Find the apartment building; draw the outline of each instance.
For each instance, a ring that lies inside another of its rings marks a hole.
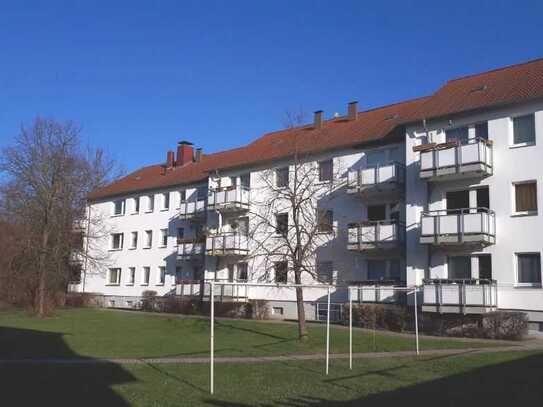
[[[325,120],[321,111],[315,113],[313,123],[267,134],[238,149],[208,155],[185,140],[173,151],[166,152],[166,162],[139,170],[89,195],[89,216],[100,216],[107,227],[88,247],[91,258],[105,252],[104,261],[87,263],[80,281],[71,289],[104,294],[107,306],[135,307],[145,290],[155,290],[158,295],[209,296],[207,280],[239,282],[239,286],[221,286],[220,298],[239,301],[266,299],[274,316],[292,318],[295,314],[295,291],[280,288],[243,286],[243,282],[288,282],[288,264],[276,260],[270,268],[263,259],[252,254],[261,243],[251,231],[259,220],[258,209],[272,200],[270,184],[278,188],[291,182],[295,161],[303,157],[303,164],[316,169],[318,176],[312,182],[319,190],[315,215],[322,213],[327,222],[321,229],[322,246],[314,254],[315,273],[303,281],[315,287],[306,291],[307,318],[319,318],[319,302],[325,297],[328,283],[338,287],[364,284],[381,288],[366,301],[395,301],[387,287],[421,285],[421,301],[426,312],[482,313],[498,309],[527,311],[535,329],[543,322],[543,295],[540,258],[543,245],[539,198],[543,173],[541,142],[543,135],[543,60],[538,60],[451,80],[430,96],[360,112],[356,102],[349,103],[345,115]],[[282,232],[290,220],[289,211],[267,211],[276,234]],[[346,291],[336,288],[333,301],[339,305],[346,300]]]

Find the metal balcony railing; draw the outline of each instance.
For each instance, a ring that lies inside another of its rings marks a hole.
[[[384,248],[390,248],[399,247],[404,240],[405,234],[405,224],[396,220],[385,220],[383,221],[367,221],[356,224],[351,224],[348,229],[348,249],[353,250],[366,250]]]
[[[395,290],[399,287],[406,288],[399,281],[387,280],[381,281],[368,281],[350,282],[350,294],[353,301],[360,303],[390,303],[394,304],[405,303],[406,297],[405,291]],[[358,287],[353,287],[353,285],[358,285]]]
[[[179,216],[183,219],[189,219],[203,217],[205,214],[206,208],[206,204],[205,200],[198,200],[196,201],[185,201],[180,203]]]
[[[436,311],[444,310],[445,307],[459,308],[465,312],[468,307],[480,311],[481,309],[490,310],[497,308],[497,284],[496,280],[484,279],[427,279],[423,281],[423,305],[436,307]]]
[[[202,257],[205,251],[205,240],[188,240],[186,241],[182,241],[178,242],[178,253],[177,255],[179,259],[184,260],[190,260]]]
[[[248,210],[250,201],[250,188],[243,186],[234,186],[232,187],[214,189],[209,191],[207,207],[212,210]]]
[[[248,252],[248,236],[237,232],[227,232],[223,233],[218,233],[213,235],[209,235],[206,240],[206,254],[214,256],[241,255],[246,255]]]
[[[405,167],[403,164],[396,162],[392,162],[384,165],[374,166],[358,170],[350,171],[348,174],[348,180],[347,191],[350,193],[360,192],[374,190],[389,189],[393,189],[404,183],[405,175]]]
[[[494,244],[496,231],[495,220],[495,213],[487,208],[480,207],[449,210],[440,210],[424,212],[421,218],[421,233],[420,242],[426,244],[456,244],[471,243]]]
[[[455,140],[455,141],[439,144],[431,144],[424,146],[419,146],[417,151],[420,151],[420,178],[437,180],[464,175],[475,176],[487,176],[493,174],[493,154],[492,143],[485,139],[477,138],[467,140],[467,143],[461,144]]]

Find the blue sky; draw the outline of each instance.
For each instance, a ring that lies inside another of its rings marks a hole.
[[[77,1],[61,2],[51,1],[0,1],[0,147],[10,143],[22,123],[30,123],[36,115],[76,121],[82,126],[84,139],[96,146],[104,147],[129,170],[165,160],[166,149],[174,148],[178,140],[187,139],[211,152],[240,146],[266,132],[282,128],[286,110],[324,110],[327,116],[345,111],[347,102],[358,99],[361,110],[428,94],[448,79],[537,58],[543,57],[543,1],[492,1],[418,2],[312,1]]]

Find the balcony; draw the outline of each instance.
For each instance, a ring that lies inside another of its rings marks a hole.
[[[378,303],[401,304],[406,302],[406,292],[394,289],[400,287],[406,287],[398,281],[388,280],[378,281],[368,281],[349,282],[349,286],[350,294],[353,302],[364,303]]]
[[[220,233],[208,236],[206,240],[206,254],[213,256],[242,256],[248,254],[248,237],[242,234],[233,232],[227,233]]]
[[[354,194],[359,194],[365,196],[378,196],[385,195],[393,198],[400,195],[404,184],[405,174],[405,166],[396,162],[385,165],[373,167],[348,172],[348,178],[347,193]]]
[[[394,220],[389,221],[368,221],[357,224],[352,224],[348,229],[348,250],[366,252],[377,252],[389,250],[400,250],[403,246],[405,231],[405,227],[401,222]]]
[[[221,188],[209,191],[207,207],[209,210],[228,211],[245,211],[249,209],[250,197],[250,189],[243,186],[232,186],[234,187]]]
[[[421,146],[415,147],[413,151],[420,151],[420,178],[425,180],[434,181],[444,181],[452,179],[470,178],[477,177],[484,177],[492,175],[493,171],[493,156],[492,143],[485,139],[476,138],[470,140],[465,144],[460,144],[456,141],[439,144],[432,143]]]
[[[446,313],[453,313],[476,314],[494,311],[497,309],[497,284],[495,280],[480,279],[458,280],[451,280],[432,279],[423,281],[423,311]]]
[[[209,301],[211,297],[210,280],[180,280],[176,285],[176,295],[183,297],[198,297],[203,299]],[[216,285],[214,291],[215,301],[224,302],[243,302],[247,301],[248,295],[248,287],[245,283],[241,282],[239,284],[225,285]],[[217,282],[227,282],[227,280],[214,280]]]
[[[183,261],[202,260],[205,250],[205,241],[201,240],[186,240],[178,242],[178,249],[177,258]]]
[[[179,212],[179,218],[186,220],[200,220],[205,219],[206,207],[205,200],[199,200],[195,201],[187,201],[181,202]]]
[[[487,208],[463,208],[465,209],[446,210],[442,210],[426,212],[422,214],[420,243],[442,246],[451,245],[476,245],[485,246],[495,244],[495,213]]]

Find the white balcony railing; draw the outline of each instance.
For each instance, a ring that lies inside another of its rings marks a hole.
[[[348,176],[348,183],[347,190],[349,193],[364,192],[368,192],[374,190],[392,190],[404,183],[405,175],[405,166],[396,162],[385,164],[386,165],[365,168],[359,170],[349,171]]]
[[[401,222],[394,220],[386,221],[368,221],[358,224],[352,224],[348,229],[348,249],[353,250],[361,250],[382,249],[399,247],[404,240],[405,227]]]
[[[248,237],[242,234],[233,232],[226,233],[220,233],[208,236],[206,240],[206,254],[216,256],[241,255],[246,255],[248,252]]]
[[[396,284],[389,284],[376,282],[372,283],[367,281],[356,287],[351,285],[349,289],[352,300],[361,303],[404,303],[406,298],[405,291],[397,290],[397,288],[403,286]]]
[[[468,140],[464,145],[454,141],[441,144],[432,144],[424,146],[419,146],[417,151],[420,151],[420,178],[435,180],[466,176],[487,176],[493,174],[493,156],[492,143],[485,139],[477,138]]]
[[[198,200],[196,201],[185,201],[180,204],[179,214],[182,219],[188,219],[195,218],[205,216],[206,206],[205,200]]]
[[[232,187],[210,190],[208,197],[207,208],[213,210],[245,210],[249,209],[250,197],[250,189],[243,186],[236,186]]]
[[[211,296],[210,280],[179,280],[176,285],[176,295],[190,297],[201,297],[209,300]],[[214,301],[239,301],[246,300],[248,296],[248,287],[245,283],[241,282],[239,284],[225,285],[216,285],[214,293],[215,296]],[[213,280],[222,282],[229,280]]]
[[[497,284],[495,280],[479,279],[455,280],[442,280],[438,279],[432,280],[424,280],[423,291],[423,304],[426,308],[435,307],[437,311],[445,311],[449,308],[454,311],[462,311],[462,309],[470,308],[474,311],[491,310],[497,308]]]
[[[191,260],[199,258],[203,256],[205,251],[205,241],[184,241],[178,243],[178,259],[183,260]]]
[[[495,222],[495,213],[487,208],[463,208],[465,209],[446,210],[442,210],[426,212],[422,214],[421,223],[421,233],[420,242],[426,244],[453,244],[476,243],[487,245],[495,243],[495,235],[496,231]]]

